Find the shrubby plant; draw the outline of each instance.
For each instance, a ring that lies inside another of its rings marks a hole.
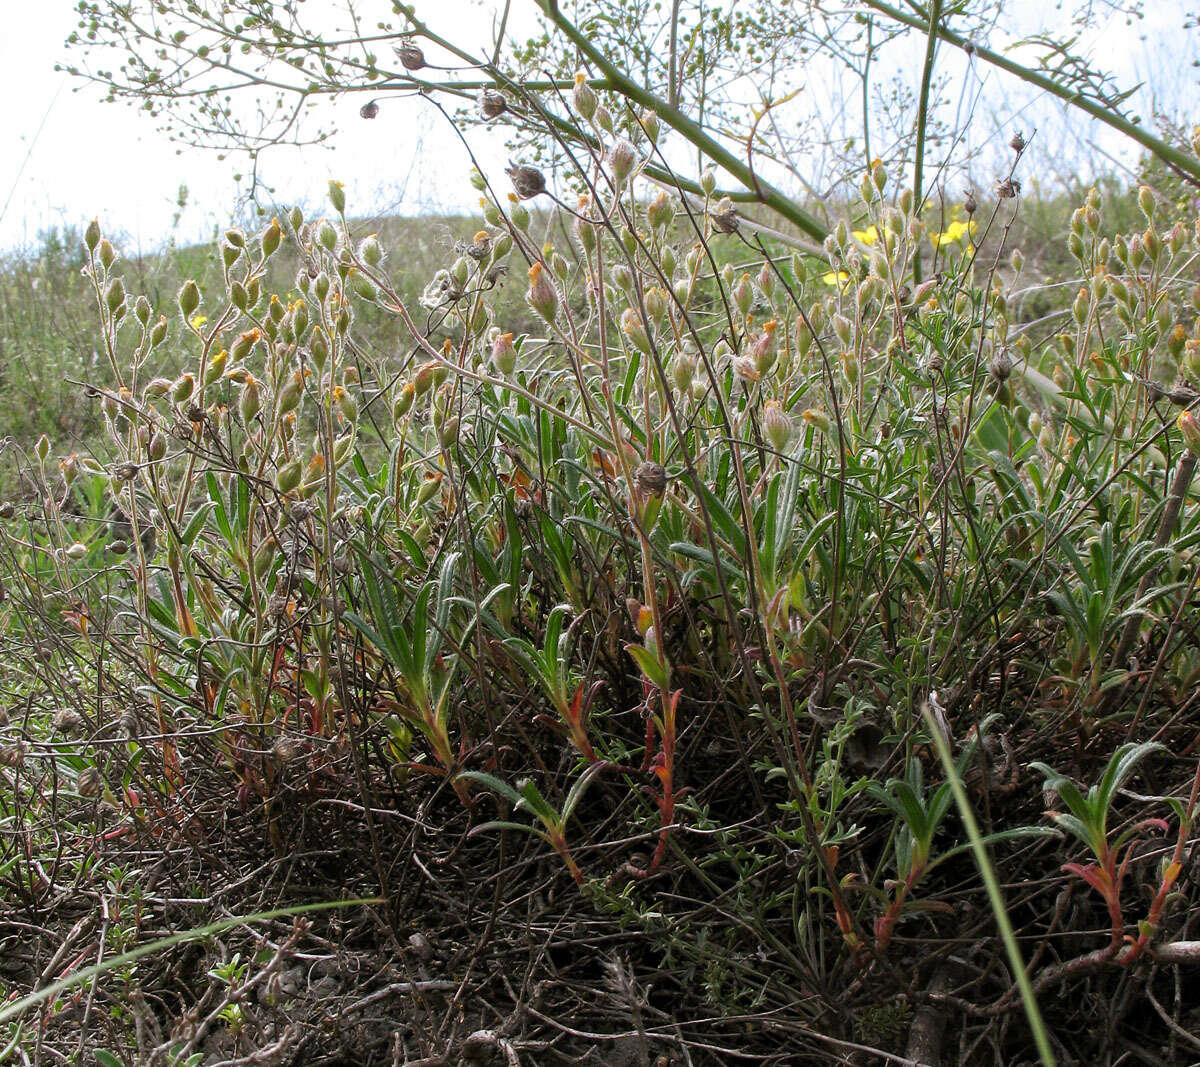
[[[578,74],[538,119],[573,163],[564,177],[521,157],[501,176],[472,172],[483,216],[414,286],[402,244],[365,231],[336,181],[323,218],[296,210],[218,239],[212,276],[186,279],[166,304],[134,293],[115,246],[94,223],[83,239],[107,381],[91,388],[110,454],[73,455],[43,436],[22,465],[35,491],[5,506],[0,534],[10,703],[0,754],[21,839],[0,861],[10,899],[41,915],[71,880],[119,912],[95,942],[120,953],[183,907],[213,908],[228,893],[379,897],[362,926],[312,934],[317,959],[388,957],[352,995],[331,975],[362,1054],[584,1058],[588,1041],[721,1063],[742,1055],[818,1064],[853,1047],[926,1062],[1054,1062],[1066,1005],[1081,1030],[1070,1055],[1100,1060],[1134,1039],[1173,1057],[1184,1026],[1165,1012],[1101,1028],[1076,989],[1086,979],[1106,999],[1135,987],[1158,1004],[1168,987],[1162,966],[1200,956],[1188,926],[1197,775],[1191,709],[1200,658],[1193,629],[1200,336],[1194,217],[1139,187],[1136,225],[1117,228],[1098,188],[1083,195],[1061,237],[1076,276],[1064,297],[1013,244],[1029,147],[1019,134],[996,184],[935,212],[880,161],[863,170],[828,228],[774,188],[756,188],[769,226],[707,171],[677,177],[659,141],[670,125],[755,190],[741,162],[628,81],[550,4],[546,13],[606,79]],[[299,926],[289,937],[228,948],[156,1013],[137,997],[169,981],[140,962],[115,978],[136,995],[113,1003],[112,1035],[143,1059],[182,1062],[211,1038],[243,1063],[288,1035],[337,1056],[289,964],[307,958]],[[393,997],[432,1021],[426,998],[456,994],[462,1015],[421,1044],[387,1018],[383,1034],[361,1012]],[[492,122],[531,87],[483,85],[480,117]],[[426,69],[421,24],[396,56],[410,74]],[[67,1025],[77,1004],[54,1002],[43,1023]]]
[[[731,204],[652,190],[637,173],[655,148],[649,135],[596,150],[566,238],[543,243],[528,204],[548,195],[534,167],[514,168],[511,196],[484,189],[486,225],[429,281],[422,315],[391,281],[392,253],[374,235],[355,236],[341,185],[330,185],[331,218],[274,218],[256,235],[229,229],[218,243],[223,285],[183,284],[170,308],[126,291],[117,251],[94,224],[83,239],[112,385],[92,391],[114,450],[109,464],[57,452],[45,438],[29,459],[41,496],[10,510],[4,533],[9,636],[39,650],[29,709],[75,742],[10,726],[4,754],[27,805],[103,806],[107,840],[151,838],[195,848],[213,831],[196,798],[223,786],[281,858],[301,845],[293,812],[354,784],[361,795],[501,846],[500,893],[516,893],[523,877],[503,859],[504,834],[529,828],[584,892],[571,908],[619,914],[686,973],[704,974],[713,1008],[733,1012],[751,981],[756,1011],[786,1003],[793,985],[912,998],[910,946],[988,925],[961,915],[951,897],[981,892],[965,854],[929,742],[932,722],[959,754],[958,773],[990,820],[995,863],[1047,872],[1020,921],[1043,932],[1064,841],[1047,836],[1019,747],[1046,730],[1085,777],[1110,738],[1176,729],[1159,710],[1194,677],[1195,650],[1183,622],[1196,594],[1186,566],[1197,532],[1188,496],[1196,446],[1189,231],[1143,194],[1144,231],[1106,235],[1101,198],[1091,194],[1072,219],[1069,248],[1087,279],[1046,337],[1019,323],[1020,256],[1004,239],[1019,204],[1015,174],[934,233],[881,165],[863,178],[854,224],[838,223],[817,258],[748,235]],[[1161,887],[1136,851],[1106,876],[1067,864],[1104,892],[1112,940],[1034,978],[1039,992],[1095,967],[1128,968],[1171,940],[1184,911],[1176,901],[1195,796],[1139,830],[1179,835]],[[366,311],[399,319],[409,340],[401,351],[372,355],[357,333]],[[1121,881],[1156,893],[1148,923],[1122,953]],[[531,317],[518,333],[491,301],[504,272],[525,291]],[[286,243],[302,265],[284,292],[264,283]],[[186,354],[174,378],[146,372],[164,345]],[[768,977],[744,954],[747,933],[776,961]],[[376,830],[374,872],[385,898],[392,886]],[[698,903],[717,895],[740,920],[734,927]],[[832,1004],[818,995],[798,1016],[811,1026]],[[933,267],[929,280],[911,285],[918,251]],[[1056,792],[1069,800],[1068,780],[1043,768]]]

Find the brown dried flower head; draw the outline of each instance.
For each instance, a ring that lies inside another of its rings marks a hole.
[[[1000,199],[1011,199],[1017,197],[1021,191],[1021,184],[1019,180],[1015,178],[1003,178],[997,184],[997,194]]]
[[[489,88],[485,88],[480,91],[477,100],[477,109],[481,117],[487,120],[493,120],[504,114],[508,107],[506,98],[496,90]]]
[[[530,199],[547,191],[544,177],[541,171],[532,166],[515,164],[506,169],[506,174],[510,177],[519,200]]]
[[[410,43],[406,43],[397,51],[402,66],[409,71],[417,71],[423,69],[426,65],[424,54],[420,48]]]
[[[635,484],[638,491],[643,495],[656,498],[662,496],[665,491],[667,480],[666,469],[661,465],[652,461],[648,461],[639,465],[635,472]]]

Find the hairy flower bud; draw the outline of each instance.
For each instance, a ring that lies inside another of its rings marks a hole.
[[[625,309],[621,317],[621,328],[623,332],[629,339],[634,348],[644,354],[649,355],[654,350],[651,341],[641,317],[635,309],[631,307]]]
[[[330,180],[328,184],[328,194],[330,202],[334,209],[339,214],[344,214],[346,203],[344,187],[342,182],[334,180]]]
[[[1185,411],[1178,417],[1178,425],[1183,437],[1186,446],[1195,456],[1200,456],[1200,421],[1189,411]]]
[[[181,286],[177,297],[179,309],[185,321],[189,320],[200,304],[200,295],[198,287],[194,280],[189,279]]]
[[[664,228],[670,223],[674,213],[670,197],[666,192],[662,190],[647,209],[647,218],[653,228],[658,229]]]
[[[730,294],[735,305],[744,318],[748,314],[753,300],[753,291],[748,274],[743,274]]]
[[[595,92],[587,83],[586,74],[582,71],[578,71],[575,75],[575,83],[573,95],[573,105],[578,114],[586,121],[591,121],[595,115],[598,104],[598,98]]]
[[[527,301],[530,307],[548,323],[553,324],[557,315],[558,295],[553,283],[546,276],[543,266],[540,262],[536,262],[528,269],[529,286]]]
[[[515,369],[516,363],[516,351],[513,341],[513,333],[499,333],[493,341],[491,352],[492,362],[500,374],[506,376],[511,375]]]
[[[299,485],[302,471],[302,462],[298,458],[290,461],[281,467],[277,472],[275,481],[277,489],[284,494],[291,492]]]
[[[264,230],[260,239],[260,246],[263,257],[268,259],[279,248],[282,240],[282,228],[277,218],[272,217],[270,224]]]
[[[764,408],[762,418],[763,431],[768,441],[775,450],[780,452],[784,451],[794,432],[794,426],[777,401],[769,401]]]

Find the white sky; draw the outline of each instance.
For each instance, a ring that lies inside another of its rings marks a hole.
[[[82,226],[96,214],[108,233],[119,235],[126,254],[158,248],[171,235],[179,187],[186,184],[190,197],[176,233],[181,242],[204,238],[233,219],[238,204],[233,172],[246,168],[244,160],[219,162],[213,152],[178,148],[161,134],[154,119],[123,104],[104,104],[98,87],[79,83],[52,68],[66,57],[63,41],[76,25],[73,0],[0,0],[3,17],[0,57],[0,252],[37,246],[39,232],[51,227]],[[378,119],[367,123],[356,115],[364,96],[323,103],[340,128],[332,146],[268,152],[262,169],[281,203],[321,204],[330,177],[345,181],[352,214],[470,209],[478,197],[467,181],[469,161],[460,143],[430,107],[412,99],[383,101]],[[1131,28],[1119,16],[1108,19],[1088,34],[1096,63],[1116,70],[1124,85],[1146,79],[1169,110],[1194,100],[1196,72],[1188,65],[1197,52],[1197,31],[1181,32],[1183,0],[1148,0],[1146,19]],[[490,38],[492,0],[423,0],[416,7],[435,27],[482,42]],[[1026,129],[1040,125],[1044,172],[1052,184],[1055,166],[1073,167],[1072,152],[1052,113],[1040,114],[1035,106],[1021,115]],[[977,83],[960,51],[942,49],[938,61],[952,100]],[[504,159],[502,137],[477,130],[469,135],[487,170],[497,178]],[[1051,0],[1008,0],[1028,9],[1029,18],[1054,27],[1059,6]],[[978,64],[988,94],[1019,96],[1022,90],[1011,80]],[[969,137],[1004,145],[1009,135],[978,121],[968,124]],[[531,0],[514,0],[523,36],[533,27]],[[829,107],[833,83],[809,87],[811,106]],[[916,77],[903,58],[892,68],[906,84]],[[1121,151],[1119,140],[1106,136],[1102,146]],[[1149,121],[1152,101],[1148,95],[1139,101]]]
[[[202,238],[231,222],[239,202],[233,174],[248,168],[244,157],[230,157],[221,163],[214,152],[180,147],[167,141],[153,118],[122,103],[104,104],[101,89],[53,70],[56,62],[68,62],[64,40],[77,26],[73,0],[0,0],[3,28],[0,37],[0,195],[0,253],[37,246],[39,232],[51,227],[82,226],[98,215],[106,233],[122,235],[126,254],[157,247],[171,236],[180,186],[187,186],[190,196],[179,227],[180,241]],[[330,146],[273,150],[265,155],[262,170],[281,204],[322,204],[329,179],[345,181],[351,214],[465,210],[478,203],[478,194],[468,183],[469,157],[432,107],[410,99],[383,103],[378,118],[368,123],[356,114],[366,99],[362,95],[320,105],[336,115],[340,131]],[[455,15],[465,16],[486,40],[490,20],[469,0],[438,0],[438,24],[454,25]],[[477,132],[471,140],[490,168],[504,165],[501,139]]]

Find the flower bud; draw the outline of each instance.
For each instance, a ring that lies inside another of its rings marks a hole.
[[[116,313],[126,299],[123,283],[119,276],[111,279],[104,293],[105,305],[111,313]]]
[[[177,298],[179,309],[185,321],[189,320],[200,304],[200,295],[198,287],[194,280],[189,279],[180,288]]]
[[[261,395],[258,382],[250,375],[243,386],[239,400],[239,410],[243,423],[248,427],[261,408]]]
[[[340,181],[330,180],[328,187],[328,191],[329,199],[335,211],[342,215],[345,210],[345,194],[343,185]]]
[[[809,408],[804,411],[801,416],[804,421],[813,426],[822,433],[828,433],[831,428],[831,422],[828,416],[823,410],[815,408]]]
[[[283,465],[277,472],[275,481],[277,489],[282,493],[286,494],[295,489],[299,484],[302,471],[301,459],[296,458]]]
[[[264,259],[269,258],[280,246],[282,239],[282,229],[277,219],[273,217],[270,223],[263,232],[260,242],[261,251]]]
[[[708,167],[702,174],[700,178],[700,185],[706,197],[711,197],[716,188],[716,179],[714,171]]]
[[[665,191],[661,191],[647,209],[647,217],[650,224],[654,229],[663,229],[670,223],[674,213],[670,197]]]
[[[1200,421],[1189,411],[1185,411],[1178,417],[1178,425],[1180,429],[1186,446],[1193,455],[1200,456]]]
[[[383,258],[383,250],[375,234],[373,234],[363,239],[359,246],[358,255],[367,266],[376,267],[381,263]]]
[[[393,424],[397,427],[412,407],[415,397],[415,388],[412,382],[407,382],[399,391],[393,404],[392,411]]]
[[[695,360],[687,353],[680,352],[675,357],[670,366],[671,379],[681,394],[689,391],[692,385],[697,367]]]
[[[656,286],[646,291],[643,302],[648,318],[657,325],[662,321],[667,309],[667,301],[666,296],[662,289]]]
[[[188,373],[181,376],[175,381],[171,391],[173,401],[177,404],[181,404],[187,401],[191,396],[195,387],[195,379],[192,374]]]
[[[573,95],[573,105],[578,114],[586,121],[591,121],[595,115],[598,104],[597,93],[587,84],[586,75],[581,70],[575,74],[575,85]]]
[[[147,446],[147,452],[149,459],[153,462],[161,461],[165,457],[167,450],[167,441],[165,435],[160,432],[156,432],[151,437]]]
[[[228,352],[222,349],[213,356],[204,371],[202,379],[202,385],[207,388],[219,380],[224,373],[228,359]]]
[[[762,292],[769,300],[774,296],[776,279],[775,275],[769,262],[764,262],[757,277],[757,283],[759,288]]]
[[[317,240],[319,245],[327,251],[332,252],[336,247],[338,240],[338,236],[337,231],[331,222],[327,219],[322,219],[317,229]]]
[[[640,116],[641,124],[651,144],[657,144],[660,132],[660,122],[657,113],[648,108],[643,110]]]
[[[89,253],[94,252],[101,238],[101,232],[97,217],[92,220],[87,226],[84,237],[84,243]]]
[[[510,375],[514,372],[516,364],[516,351],[513,341],[513,333],[499,333],[493,341],[491,352],[492,361],[497,371],[504,376]]]
[[[784,451],[792,436],[794,429],[792,422],[782,410],[778,402],[770,400],[764,407],[762,419],[763,431],[768,441],[775,450],[779,452]]]
[[[635,309],[630,307],[625,309],[621,317],[621,327],[623,332],[629,339],[634,348],[644,354],[648,355],[652,353],[653,349],[650,338],[640,316]]]
[[[743,274],[730,294],[735,305],[743,317],[748,314],[753,300],[753,290],[750,283],[748,274]]]
[[[1147,221],[1152,221],[1155,214],[1156,206],[1153,194],[1149,187],[1143,184],[1139,186],[1137,196],[1138,203],[1141,210]]]
[[[528,269],[529,286],[527,301],[530,307],[548,323],[553,324],[557,315],[558,295],[553,283],[546,277],[541,262],[536,262]]]

